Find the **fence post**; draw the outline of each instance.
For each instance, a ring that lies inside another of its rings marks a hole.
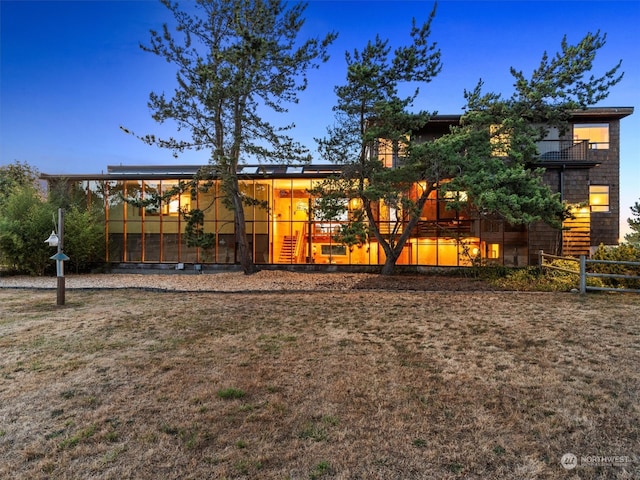
[[[580,293],[585,295],[586,291],[586,256],[584,255],[580,255]]]
[[[543,255],[544,253],[542,249],[538,251],[539,256],[538,265],[540,269],[542,269],[544,261],[543,259]]]

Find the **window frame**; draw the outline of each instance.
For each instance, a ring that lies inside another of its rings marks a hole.
[[[590,211],[596,213],[611,213],[611,190],[609,185],[599,184],[589,185],[589,203]],[[594,197],[598,196],[605,200],[604,202],[599,201],[594,203]],[[599,189],[602,191],[597,191]]]
[[[573,124],[573,140],[588,140],[589,149],[596,150],[608,150],[610,147],[610,123],[604,122],[600,122],[596,123],[579,123]],[[594,141],[589,135],[586,135],[587,138],[581,138],[581,136],[577,134],[577,130],[594,130],[599,128],[606,129],[606,140],[602,140],[598,139]]]

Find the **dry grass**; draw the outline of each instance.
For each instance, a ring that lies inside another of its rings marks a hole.
[[[438,479],[639,478],[639,434],[640,296],[479,292],[341,291],[281,293],[188,293],[120,291],[78,291],[67,294],[67,306],[57,309],[52,291],[0,290],[0,478],[193,479],[255,478],[272,479]],[[632,458],[625,466],[562,468],[558,461],[568,451],[580,455],[618,455]]]

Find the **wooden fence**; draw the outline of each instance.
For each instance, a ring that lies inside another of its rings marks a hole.
[[[583,294],[589,291],[610,291],[621,292],[640,293],[640,289],[589,286],[587,283],[587,278],[610,278],[632,280],[640,280],[640,276],[636,275],[632,275],[608,273],[598,273],[589,271],[589,265],[602,264],[629,266],[640,268],[640,262],[622,261],[594,260],[588,259],[583,254],[578,258],[556,256],[544,253],[541,249],[539,252],[539,267],[575,274],[579,276],[579,291]],[[577,263],[577,269],[573,269],[554,265],[544,260],[562,260]]]

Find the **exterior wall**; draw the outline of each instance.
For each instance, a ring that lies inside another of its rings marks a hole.
[[[563,201],[575,207],[576,219],[566,221],[564,232],[558,232],[545,225],[537,224],[531,228],[529,242],[531,264],[539,249],[557,255],[588,255],[591,247],[595,247],[600,244],[611,245],[617,244],[619,240],[619,177],[620,155],[620,118],[630,113],[632,109],[622,114],[616,109],[604,109],[600,110],[595,109],[584,112],[579,112],[573,123],[588,124],[609,124],[609,145],[591,145],[584,156],[581,162],[572,163],[571,159],[562,164],[557,163],[547,169],[544,175],[544,181],[555,192],[561,192]],[[609,186],[609,212],[589,211],[589,185]]]
[[[537,222],[530,227],[528,243],[529,247],[529,265],[535,265],[538,261],[538,252],[542,250],[553,255],[560,255],[562,252],[562,237],[560,231],[547,225],[542,222]],[[543,176],[543,180],[550,188],[552,192],[557,193],[561,191],[563,179],[560,171],[556,169],[547,169]]]
[[[556,131],[552,132],[547,152],[553,155],[539,163],[547,168],[542,179],[555,192],[559,192],[565,202],[579,207],[589,205],[589,185],[605,185],[609,187],[609,212],[581,212],[578,221],[566,223],[570,230],[561,231],[540,223],[530,226],[529,230],[508,225],[496,219],[479,219],[470,212],[455,212],[446,209],[446,199],[438,198],[436,192],[427,202],[418,224],[398,261],[400,265],[468,266],[479,259],[492,263],[517,266],[536,263],[539,249],[554,254],[588,254],[590,246],[617,244],[619,232],[619,163],[620,119],[633,112],[632,108],[587,110],[576,114],[575,123],[609,123],[609,148],[578,148],[570,134],[561,139]],[[108,262],[188,263],[236,263],[236,254],[233,215],[222,203],[216,181],[208,191],[200,191],[195,198],[183,193],[156,207],[135,207],[122,197],[142,199],[168,191],[179,180],[160,175],[149,166],[138,174],[127,173],[127,180],[116,180],[111,176],[102,181],[84,178],[72,192],[87,195],[88,202],[104,202]],[[379,265],[384,263],[384,253],[375,241],[351,249],[334,241],[334,232],[342,226],[340,221],[323,221],[315,217],[309,191],[325,175],[336,173],[316,166],[304,175],[285,176],[286,167],[253,170],[256,175],[241,182],[246,195],[268,204],[267,209],[256,206],[244,207],[248,233],[255,263]],[[185,237],[186,222],[177,209],[197,208],[205,212],[204,231],[214,237],[210,248],[189,247]],[[416,136],[418,141],[430,141],[448,132],[449,126],[457,124],[460,116],[438,117]],[[375,209],[381,220],[388,220],[380,226],[383,233],[392,229],[396,214],[382,204]],[[394,150],[379,148],[375,153],[392,167]],[[185,170],[183,179],[192,178]]]
[[[601,244],[610,245],[619,244],[619,199],[620,193],[619,189],[620,161],[620,120],[609,120],[609,127],[610,142],[608,150],[590,150],[594,160],[601,162],[599,166],[589,171],[588,183],[592,185],[609,185],[610,212],[591,212],[591,246],[597,246]]]

